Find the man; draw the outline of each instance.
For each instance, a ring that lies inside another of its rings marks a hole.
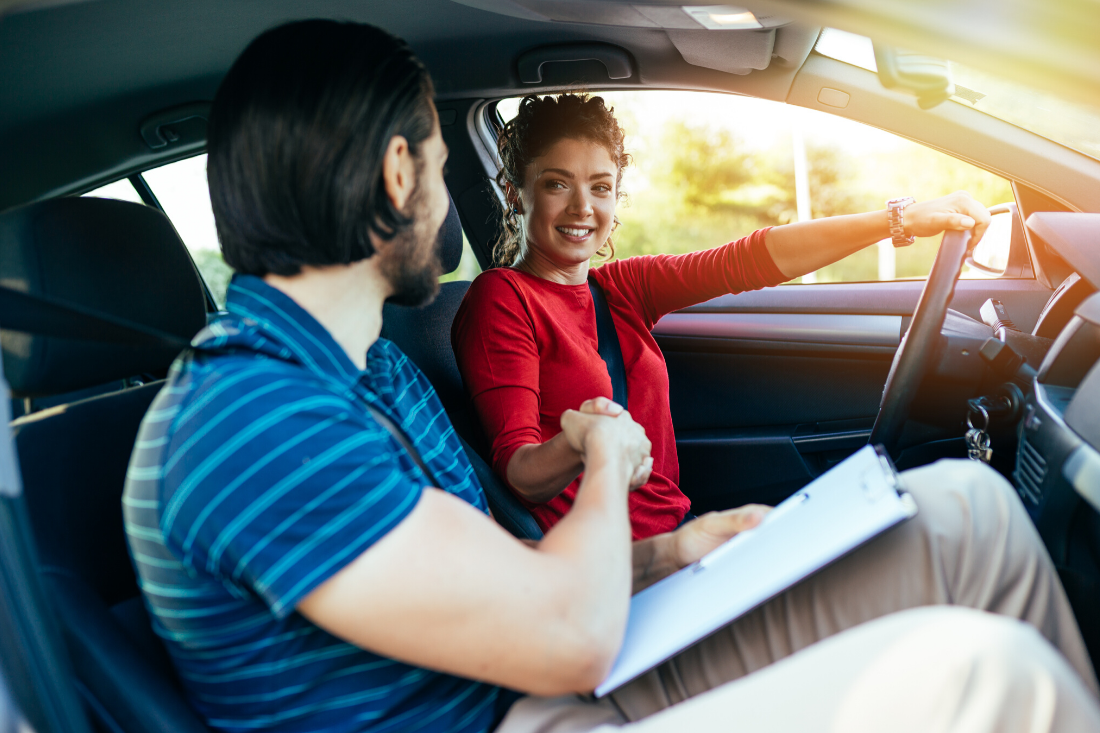
[[[578,696],[601,682],[619,650],[631,592],[695,560],[763,516],[759,506],[707,515],[673,533],[631,546],[626,498],[631,479],[645,470],[649,444],[640,428],[617,406],[595,401],[562,416],[563,431],[585,460],[584,479],[573,510],[534,547],[517,541],[492,522],[480,487],[430,384],[394,345],[378,339],[383,301],[424,302],[434,295],[439,268],[434,242],[449,205],[441,171],[446,157],[427,74],[404,43],[370,26],[313,21],[282,26],[253,41],[227,75],[216,96],[209,129],[209,178],[216,221],[226,260],[237,270],[224,317],[205,330],[177,363],[145,419],[133,454],[123,501],[130,547],[157,632],[163,637],[191,701],[212,728],[227,730],[487,731],[584,730],[631,721],[653,730],[858,730],[958,724],[974,729],[1068,730],[1100,725],[1095,679],[1061,588],[1039,542],[1003,479],[969,465],[943,465],[906,474],[922,514],[599,703]],[[899,611],[935,603],[958,603],[1026,619],[1060,649],[1070,662],[1020,622],[962,609]],[[388,421],[409,442],[407,451],[384,424]]]

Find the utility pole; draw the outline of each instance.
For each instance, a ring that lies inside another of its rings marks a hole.
[[[800,119],[796,119],[792,127],[792,148],[794,168],[797,217],[799,222],[812,220],[812,214],[809,183],[809,169]],[[806,284],[817,282],[816,272],[804,274],[801,278],[801,282]]]

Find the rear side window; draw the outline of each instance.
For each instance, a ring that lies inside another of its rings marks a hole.
[[[219,246],[206,176],[207,155],[203,154],[146,171],[142,176],[189,250],[219,308],[224,307],[225,297],[232,271],[223,259]]]
[[[139,185],[143,181],[170,220],[189,251],[219,309],[224,307],[226,292],[232,273],[220,252],[206,178],[206,154],[150,169],[137,177]],[[146,204],[130,179],[122,179],[88,192],[83,196],[116,199]]]
[[[208,287],[219,309],[224,307],[226,291],[233,272],[225,262],[220,250],[206,176],[207,156],[205,154],[145,171],[141,176],[183,240]],[[88,196],[117,199],[144,203],[130,180],[122,179],[84,194]],[[441,277],[442,282],[457,280],[472,280],[481,271],[467,238],[463,233],[463,253],[459,266],[454,272]]]
[[[90,197],[114,199],[132,202],[141,204],[144,203],[131,182],[127,179],[123,179],[106,185],[84,194],[84,196]]]

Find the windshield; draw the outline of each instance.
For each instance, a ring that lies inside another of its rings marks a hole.
[[[1100,109],[1066,101],[1051,95],[951,61],[956,90],[952,102],[966,105],[1100,160]],[[833,29],[824,29],[813,50],[821,54],[877,73],[872,43],[869,38]]]

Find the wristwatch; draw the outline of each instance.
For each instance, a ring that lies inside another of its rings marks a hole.
[[[906,236],[904,230],[903,209],[916,201],[912,196],[888,200],[886,204],[888,215],[889,229],[894,247],[902,247],[914,244],[915,236]]]

